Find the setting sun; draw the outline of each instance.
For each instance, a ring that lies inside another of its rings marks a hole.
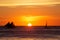
[[[33,25],[30,23],[28,23],[28,26],[31,27]]]

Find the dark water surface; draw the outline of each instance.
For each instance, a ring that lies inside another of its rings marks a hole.
[[[10,29],[0,28],[0,40],[60,40],[60,29],[44,29],[40,28],[42,29],[38,28],[27,28],[15,27],[17,28]]]

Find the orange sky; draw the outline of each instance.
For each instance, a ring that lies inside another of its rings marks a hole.
[[[3,25],[10,21],[10,22],[13,21],[15,25],[27,26],[28,24],[29,23],[30,23],[34,26],[42,26],[40,25],[45,26],[46,20],[47,22],[47,24],[50,25],[58,25],[59,27],[60,23],[60,0],[48,0],[50,1],[46,0],[28,0],[30,1],[26,0],[0,0],[0,25]]]

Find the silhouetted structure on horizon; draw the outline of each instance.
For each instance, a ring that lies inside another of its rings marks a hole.
[[[9,21],[5,26],[5,28],[15,28],[15,26],[12,21],[11,24]]]
[[[46,20],[45,28],[47,28],[47,22]]]

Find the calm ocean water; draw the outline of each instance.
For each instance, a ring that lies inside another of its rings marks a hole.
[[[0,40],[60,40],[60,29],[46,29],[34,28],[22,28],[16,27],[18,28],[10,29],[0,28]]]

